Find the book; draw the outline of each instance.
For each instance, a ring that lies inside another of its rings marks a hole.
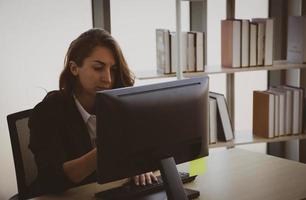
[[[157,65],[157,73],[160,74],[167,74],[171,73],[171,65],[170,54],[171,56],[170,47],[170,34],[169,30],[165,29],[156,29],[156,45]]]
[[[304,104],[303,106],[303,110],[302,113],[303,111],[302,116],[302,133],[304,133],[305,135],[306,131],[306,107]],[[306,98],[305,99],[304,97],[303,102],[306,102]]]
[[[279,123],[278,131],[279,129],[279,136],[283,136],[286,135],[285,130],[285,121],[286,117],[285,112],[285,92],[282,92],[274,88],[270,88],[268,91],[275,94],[279,96],[278,118],[279,122],[278,125]]]
[[[257,24],[255,23],[250,23],[250,52],[249,50],[250,56],[249,55],[250,62],[250,66],[256,66],[257,64]]]
[[[176,32],[170,32],[170,41],[171,63],[171,73],[176,73],[177,71],[177,43]],[[182,32],[181,35],[181,49],[180,56],[181,54],[180,60],[182,68],[182,72],[187,72],[187,32]]]
[[[257,59],[256,64],[257,66],[261,66],[264,65],[264,43],[265,31],[265,27],[263,23],[257,23]]]
[[[196,34],[193,32],[188,32],[187,35],[187,71],[190,72],[195,72],[196,70],[196,44],[195,46],[196,40]]]
[[[188,64],[187,59],[187,39],[188,41],[187,36],[187,32],[181,32],[181,58],[180,62],[181,61],[182,70],[183,72],[187,72],[187,68]]]
[[[241,67],[249,67],[250,65],[250,24],[249,20],[241,20]]]
[[[288,90],[285,89],[280,86],[274,86],[270,88],[276,91],[283,92],[285,95],[285,134],[288,135],[292,134],[292,120],[293,116],[292,107],[292,95],[293,97],[292,91]]]
[[[302,88],[298,88],[299,90],[299,133],[303,133],[303,118],[304,102],[304,89]]]
[[[204,51],[204,34],[203,32],[193,31],[195,34],[195,51],[196,63],[195,61],[196,66],[195,71],[204,71]]]
[[[269,90],[265,91],[274,95],[274,137],[276,137],[280,136],[280,94],[277,92]]]
[[[305,63],[306,61],[306,36],[305,38],[306,32],[306,17],[304,16],[289,16],[288,23],[288,30],[287,51],[287,59],[289,62],[298,63]]]
[[[218,129],[217,136],[218,140],[223,141],[228,141],[233,139],[234,138],[233,131],[231,123],[230,115],[229,115],[227,103],[224,95],[222,94],[211,92],[209,92],[209,97],[215,99],[217,103],[217,131]]]
[[[241,21],[237,20],[222,20],[221,23],[221,63],[223,67],[227,67],[232,68],[241,67]]]
[[[269,138],[273,138],[274,136],[274,113],[275,115],[274,108],[274,95],[268,92],[262,91],[254,91],[253,94],[253,134],[262,137]]]
[[[267,66],[268,65],[272,65],[273,63],[273,54],[274,36],[273,38],[274,32],[274,19],[270,18],[256,18],[251,20],[259,24],[263,24],[263,29],[264,33],[263,40],[263,65]]]
[[[215,99],[211,98],[209,98],[209,142],[210,144],[218,142],[217,141],[217,103]]]
[[[265,42],[265,54],[264,65],[273,65],[274,51],[273,52],[274,46],[274,19],[273,19],[270,18],[265,20],[266,29]]]
[[[292,130],[292,134],[297,134],[302,133],[302,119],[303,101],[303,89],[296,87],[285,85],[287,86],[282,86],[282,88],[293,91],[292,92]]]

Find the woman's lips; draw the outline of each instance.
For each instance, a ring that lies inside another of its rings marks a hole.
[[[111,88],[105,87],[96,87],[96,90],[107,90]]]

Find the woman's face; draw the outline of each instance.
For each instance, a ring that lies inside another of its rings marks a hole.
[[[72,63],[70,68],[72,73],[77,77],[78,81],[75,89],[83,94],[85,93],[94,96],[98,90],[103,90],[112,88],[114,84],[115,72],[116,69],[114,57],[111,50],[105,47],[98,47],[93,50],[92,54],[83,61],[83,66],[79,67],[74,63]]]

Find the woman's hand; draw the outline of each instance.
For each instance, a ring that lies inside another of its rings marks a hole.
[[[157,178],[156,177],[153,173],[154,172],[150,172],[146,173],[139,175],[133,177],[133,178],[135,185],[143,185],[143,186],[147,184],[152,184],[152,182],[157,182]]]

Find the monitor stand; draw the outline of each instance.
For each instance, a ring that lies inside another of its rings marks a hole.
[[[167,158],[160,161],[160,170],[162,178],[164,183],[164,187],[166,191],[168,199],[169,200],[188,200],[187,196],[184,191],[183,184],[181,180],[177,170],[175,161],[173,157],[169,157],[171,158]]]

